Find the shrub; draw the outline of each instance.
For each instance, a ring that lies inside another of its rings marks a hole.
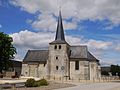
[[[28,79],[25,83],[25,86],[28,87],[35,87],[35,80],[31,78],[32,79]]]
[[[39,87],[40,86],[38,82],[36,80],[33,86],[34,87]]]
[[[37,82],[39,86],[47,86],[49,83],[48,84],[47,80],[43,79],[39,80]]]
[[[44,79],[43,79],[36,81],[35,80],[31,78],[32,79],[28,79],[25,83],[25,86],[28,87],[34,87],[43,86],[47,86],[49,83]]]

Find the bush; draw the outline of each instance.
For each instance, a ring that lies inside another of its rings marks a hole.
[[[48,80],[42,79],[37,81],[39,87],[40,86],[47,86],[49,83],[46,81]]]
[[[25,86],[28,87],[35,87],[35,80],[31,78],[32,79],[28,79],[25,83]]]
[[[34,87],[43,86],[47,86],[49,83],[48,84],[47,80],[43,79],[36,81],[35,80],[31,78],[32,79],[28,79],[25,83],[25,86],[28,87]]]
[[[40,86],[38,82],[36,80],[33,86],[34,87],[39,87]]]

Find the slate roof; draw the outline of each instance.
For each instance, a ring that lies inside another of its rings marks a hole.
[[[70,49],[70,59],[86,59],[90,61],[99,61],[87,50],[87,46],[71,46]]]
[[[65,41],[61,40],[54,40],[54,41],[49,44],[69,44]]]
[[[65,40],[64,32],[62,20],[61,11],[59,11],[59,14],[57,27],[56,36],[54,41],[49,44],[66,44],[67,43],[68,44]]]
[[[22,67],[22,62],[21,61],[11,60],[10,61],[13,67]]]
[[[48,60],[48,55],[49,57],[48,52],[49,54],[48,50],[28,50],[28,51],[23,61],[24,62],[41,62],[42,61],[43,62]]]
[[[71,46],[70,49],[70,58],[87,58],[87,46]]]
[[[64,33],[62,21],[61,11],[60,10],[59,15],[58,22],[56,35],[55,40],[61,40],[65,41]]]
[[[93,61],[99,61],[88,51],[87,55],[88,59],[88,60]]]
[[[77,60],[81,59],[85,59],[91,61],[99,61],[87,50],[87,46],[71,46],[70,49],[70,57],[69,55],[70,59],[70,60],[79,59]],[[23,61],[24,62],[46,62],[48,59],[49,55],[49,51],[47,50],[28,50],[28,51]]]

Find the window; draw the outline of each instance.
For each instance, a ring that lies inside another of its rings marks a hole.
[[[75,61],[75,70],[79,70],[79,61]]]
[[[44,66],[45,68],[45,63]]]
[[[56,70],[58,70],[58,66],[56,66]]]
[[[57,55],[53,58],[56,60],[59,60],[59,55]]]
[[[57,45],[55,45],[54,49],[57,49]]]
[[[56,56],[56,61],[58,58],[58,56]]]
[[[61,49],[61,45],[59,45],[59,49]]]

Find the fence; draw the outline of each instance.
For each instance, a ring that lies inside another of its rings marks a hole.
[[[101,78],[95,79],[93,78],[92,80],[86,79],[75,78],[71,77],[69,80],[69,77],[58,77],[60,78],[56,77],[53,77],[49,80],[57,81],[66,82],[89,82],[87,83],[91,82],[95,83],[93,82],[107,82],[116,81],[120,80],[120,77],[116,76],[102,76]],[[43,76],[43,78],[44,78],[44,77]]]

